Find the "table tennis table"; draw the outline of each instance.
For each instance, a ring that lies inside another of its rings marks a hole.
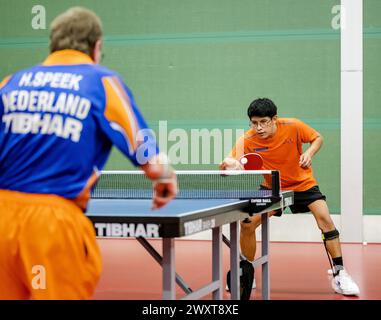
[[[222,261],[222,246],[223,242],[227,243],[230,247],[231,291],[231,299],[240,299],[239,278],[239,221],[244,219],[253,214],[260,214],[262,222],[262,255],[253,262],[254,267],[262,265],[262,299],[270,299],[269,248],[269,225],[267,212],[278,209],[283,209],[293,203],[293,191],[278,191],[276,198],[271,192],[263,193],[252,192],[249,199],[193,199],[176,198],[164,207],[156,210],[151,210],[152,200],[148,198],[138,199],[122,199],[117,196],[113,198],[112,194],[117,194],[116,190],[111,191],[108,186],[108,194],[106,198],[94,197],[90,200],[86,214],[93,223],[98,237],[124,238],[129,237],[135,237],[151,255],[162,267],[162,299],[167,300],[176,299],[176,282],[186,294],[182,299],[198,299],[212,292],[213,300],[222,299],[223,286]],[[175,239],[212,229],[212,281],[198,290],[192,290],[175,270]],[[147,238],[162,238],[162,256],[148,243]],[[230,241],[222,233],[222,227],[225,223],[230,225]],[[273,181],[279,180],[279,172],[271,171]]]

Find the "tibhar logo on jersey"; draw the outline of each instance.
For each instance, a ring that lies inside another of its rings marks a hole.
[[[5,125],[5,131],[20,134],[44,134],[49,135],[53,134],[64,139],[69,139],[74,142],[78,142],[80,138],[83,126],[82,122],[88,115],[91,106],[91,102],[85,98],[70,92],[63,92],[57,93],[48,89],[51,88],[58,88],[71,90],[75,92],[80,89],[80,82],[83,77],[77,74],[57,72],[27,72],[22,75],[19,82],[20,90],[14,90],[2,95],[2,99],[4,106],[4,113],[2,120]],[[28,88],[44,88],[45,90],[31,90]],[[25,87],[29,90],[20,89]]]
[[[96,229],[97,236],[102,237],[141,237],[139,236],[146,237],[159,237],[159,226],[155,224],[145,224],[123,223],[95,223],[94,225]]]

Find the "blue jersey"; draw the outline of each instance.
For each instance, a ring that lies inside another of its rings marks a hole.
[[[145,163],[159,151],[153,133],[148,127],[135,102],[132,93],[116,73],[93,63],[89,56],[74,50],[63,50],[52,53],[43,64],[20,71],[5,79],[0,85],[0,189],[5,189],[30,193],[54,194],[70,199],[88,198],[90,190],[96,180],[96,173],[103,168],[113,144],[137,166]]]

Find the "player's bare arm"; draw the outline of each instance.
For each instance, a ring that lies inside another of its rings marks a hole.
[[[323,143],[323,139],[322,135],[320,135],[312,141],[309,148],[303,153],[300,157],[299,165],[303,168],[309,168],[312,164],[312,157],[318,152],[321,147]]]

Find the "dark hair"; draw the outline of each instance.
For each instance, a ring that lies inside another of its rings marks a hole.
[[[253,117],[269,117],[271,118],[277,115],[277,108],[273,101],[267,98],[259,98],[251,102],[251,103],[247,111],[247,114],[250,119]]]

